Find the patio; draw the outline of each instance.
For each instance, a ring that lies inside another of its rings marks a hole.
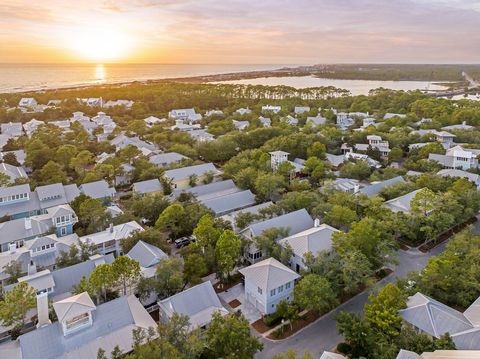
[[[263,317],[262,316],[261,312],[255,308],[252,304],[246,302],[244,293],[245,295],[244,285],[240,283],[229,289],[225,291],[217,294],[221,299],[227,303],[229,303],[236,299],[241,303],[240,306],[236,307],[233,311],[241,311],[246,318],[250,324]]]

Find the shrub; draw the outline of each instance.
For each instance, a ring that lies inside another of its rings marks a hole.
[[[352,349],[350,345],[348,343],[342,342],[338,344],[336,349],[339,353],[346,354],[346,355],[350,353]]]

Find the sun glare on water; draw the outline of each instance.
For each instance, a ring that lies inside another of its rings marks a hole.
[[[83,58],[87,60],[98,61],[102,61],[119,60],[127,56],[132,42],[130,37],[126,34],[114,28],[83,28],[75,31],[72,35],[69,41],[71,41],[70,45],[74,51]]]

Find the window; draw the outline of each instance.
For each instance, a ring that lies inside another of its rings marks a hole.
[[[257,287],[257,290],[259,294],[263,294],[263,292],[261,288],[259,287]]]
[[[61,235],[66,235],[67,233],[67,229],[64,227],[62,227],[61,230]]]
[[[274,296],[276,294],[276,290],[274,289],[273,288],[270,292],[270,296]]]
[[[67,330],[72,328],[78,326],[89,323],[89,313],[85,313],[81,314],[72,318],[73,319],[68,320],[65,322],[66,328]]]
[[[290,289],[291,285],[291,283],[289,282],[285,284],[285,289]]]
[[[284,287],[282,284],[279,288],[278,286],[278,293],[284,292],[283,291]]]

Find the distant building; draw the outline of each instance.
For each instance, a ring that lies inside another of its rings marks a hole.
[[[185,121],[191,123],[196,122],[201,120],[202,118],[201,114],[197,114],[193,108],[188,108],[190,109],[176,109],[172,110],[168,113],[168,117],[173,120],[180,120]]]
[[[280,107],[282,106],[265,105],[261,107],[262,112],[272,112],[276,114],[280,112],[282,108]]]
[[[21,98],[21,100],[19,102],[18,107],[24,108],[27,109],[32,109],[36,107],[38,105],[37,101],[33,98]]]

